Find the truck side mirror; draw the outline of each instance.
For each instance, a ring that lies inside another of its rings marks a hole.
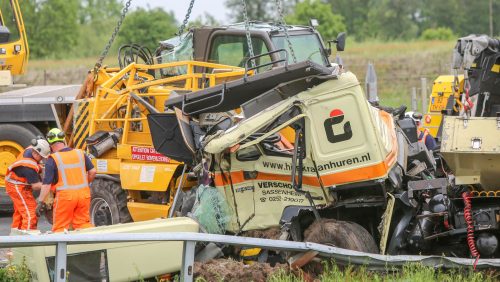
[[[336,47],[337,51],[344,51],[345,48],[346,34],[345,32],[342,32],[338,34],[337,38],[334,42],[336,43]]]
[[[328,56],[330,56],[332,53],[332,49],[331,44],[334,43],[336,44],[336,50],[339,51],[344,51],[345,47],[346,33],[344,32],[340,32],[342,33],[339,33],[336,39],[326,41],[328,42],[328,49],[325,50]]]

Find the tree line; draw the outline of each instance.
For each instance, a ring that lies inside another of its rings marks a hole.
[[[443,39],[449,40],[472,33],[480,33],[489,34],[492,28],[495,35],[500,33],[500,1],[494,0],[317,0],[283,0],[281,15],[275,1],[263,0],[246,0],[249,19],[264,21],[282,21],[288,24],[308,24],[311,18],[317,19],[320,24],[318,28],[325,39],[332,39],[338,32],[346,31],[349,37],[359,41],[375,39],[383,40]],[[120,17],[123,4],[121,0],[20,0],[32,57],[41,58],[93,57],[100,53],[108,41]],[[154,50],[160,41],[174,36],[180,24],[175,18],[173,13],[165,8],[135,8],[128,12],[113,48],[116,52],[117,46],[127,43],[138,43]],[[231,22],[244,21],[241,0],[224,0]],[[218,21],[207,12],[203,16],[192,19],[188,25],[218,25]],[[490,17],[492,24],[490,28]]]
[[[371,39],[392,40],[410,40],[419,38],[428,33],[438,33],[434,36],[455,36],[463,36],[473,33],[490,34],[490,12],[491,12],[493,35],[500,35],[500,1],[496,0],[321,0],[288,0],[283,2],[290,23],[299,24],[307,24],[310,18],[318,19],[322,28],[337,31],[342,28],[352,37],[359,41]],[[278,15],[275,1],[261,0],[247,0],[250,18],[265,20],[274,20]],[[241,0],[226,0],[226,5],[231,12],[231,19],[239,21],[243,19],[243,11],[241,5]]]

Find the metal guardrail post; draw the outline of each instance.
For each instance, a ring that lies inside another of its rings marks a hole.
[[[55,265],[56,263],[55,280],[57,282],[66,282],[66,273],[67,251],[67,243],[65,242],[58,242],[56,246],[56,250]]]
[[[374,66],[372,63],[368,63],[367,72],[365,78],[365,91],[367,96],[367,100],[372,103],[376,103],[380,101],[379,100],[377,88],[377,78]]]
[[[194,264],[195,248],[196,242],[194,241],[185,241],[183,245],[183,255],[181,273],[181,281],[184,282],[191,282],[193,281],[194,273]]]
[[[427,78],[423,77],[422,79],[421,77],[421,90],[422,108],[422,113],[425,113],[427,110],[428,105],[427,104],[427,96],[428,98],[427,89]]]
[[[411,92],[411,109],[412,111],[416,111],[418,110],[417,97],[417,91],[416,87],[412,87]]]

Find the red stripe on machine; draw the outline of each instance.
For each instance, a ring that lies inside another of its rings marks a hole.
[[[150,147],[146,147],[132,146],[131,149],[131,159],[133,160],[146,161],[157,162],[170,163],[170,159],[167,157],[157,152],[154,148]]]

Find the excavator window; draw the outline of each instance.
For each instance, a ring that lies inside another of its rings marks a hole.
[[[193,60],[193,32],[189,32],[180,37],[178,36],[160,43],[166,48],[160,50],[157,54],[159,63],[168,63],[181,61],[188,60]],[[180,66],[174,68],[160,69],[161,77],[169,76],[173,76],[182,75],[187,73],[187,66]]]
[[[248,51],[247,40],[245,36],[235,35],[219,35],[214,38],[209,58],[209,62],[229,65],[243,67],[246,61],[250,56]],[[258,55],[269,52],[269,51],[264,41],[260,38],[253,37],[252,42],[254,55]],[[271,62],[271,56],[264,56],[257,59],[257,65],[260,65]],[[263,71],[265,69],[259,69],[259,71]],[[272,66],[268,66],[269,69]]]
[[[309,34],[298,34],[289,36],[290,43],[292,44],[294,53],[298,62],[302,61],[309,60],[327,67],[328,63],[323,53],[323,48],[321,42],[316,34],[307,33]],[[276,49],[286,49],[290,55],[291,51],[287,41],[285,35],[277,35],[272,37],[273,45],[274,43]],[[289,63],[293,63],[293,59],[291,56],[288,57]]]
[[[19,40],[20,36],[19,32],[17,19],[14,13],[12,1],[0,1],[0,26],[5,27],[0,30],[1,36],[1,43],[13,42]]]

